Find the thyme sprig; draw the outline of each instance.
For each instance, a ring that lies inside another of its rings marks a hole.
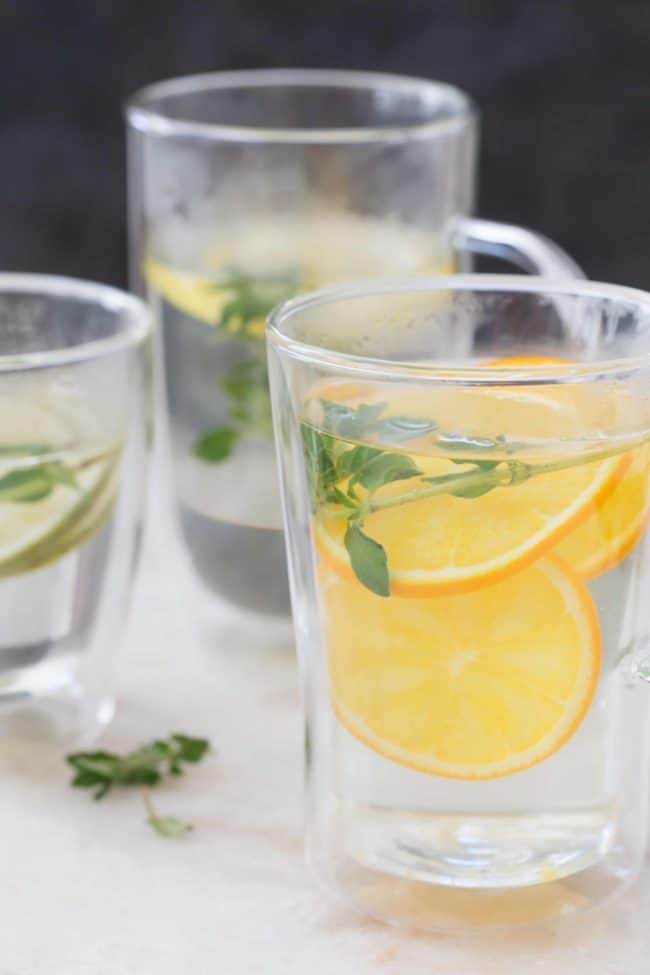
[[[368,516],[376,512],[441,495],[467,499],[477,498],[496,489],[519,485],[533,477],[571,468],[580,464],[599,462],[629,451],[630,445],[617,445],[585,455],[567,457],[542,463],[533,463],[506,456],[517,448],[502,435],[494,439],[469,437],[440,431],[433,420],[384,416],[388,403],[364,404],[354,407],[322,400],[323,430],[304,421],[301,430],[312,509],[329,518],[343,519],[347,522],[343,539],[353,571],[361,584],[379,596],[390,596],[390,573],[385,548],[364,530]],[[409,455],[379,446],[345,442],[342,438],[361,440],[371,436],[382,442],[403,443],[434,432],[436,445],[445,450],[445,456],[462,467],[459,471],[431,476],[421,471]],[[378,495],[379,489],[395,481],[408,481],[417,483],[398,493]],[[448,457],[459,450],[470,456]]]

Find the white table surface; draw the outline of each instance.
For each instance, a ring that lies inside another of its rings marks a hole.
[[[87,793],[68,788],[69,775],[59,753],[34,751],[25,762],[10,750],[2,756],[2,798],[0,802],[0,975],[295,975],[304,971],[312,975],[502,975],[525,972],[531,975],[646,975],[650,970],[650,869],[628,893],[601,912],[560,925],[485,933],[463,940],[456,934],[429,936],[405,933],[358,916],[328,898],[314,883],[303,863],[301,836],[301,733],[294,658],[279,636],[274,647],[262,646],[272,635],[198,592],[159,513],[154,529],[149,531],[121,662],[118,714],[102,741],[107,748],[128,749],[175,730],[209,737],[215,746],[212,756],[182,779],[155,791],[159,812],[192,819],[196,831],[179,839],[162,839],[145,823],[139,794],[123,791],[95,804]]]

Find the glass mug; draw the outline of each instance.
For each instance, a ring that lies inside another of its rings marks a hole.
[[[240,607],[282,617],[290,610],[272,436],[263,336],[265,316],[275,304],[302,291],[340,280],[399,272],[452,272],[473,250],[506,256],[525,269],[552,276],[581,275],[574,263],[549,241],[520,228],[469,219],[473,198],[478,116],[467,95],[455,88],[433,82],[387,75],[315,70],[266,70],[202,75],[155,84],[135,95],[128,105],[131,260],[135,289],[147,296],[162,327],[173,474],[183,536],[197,571],[210,588]]]
[[[116,648],[128,604],[139,541],[150,411],[149,377],[151,316],[147,307],[138,299],[110,287],[65,278],[22,274],[1,274],[0,279],[0,737],[90,738],[112,718]]]
[[[518,276],[461,276],[373,280],[324,290],[292,300],[270,315],[268,338],[273,411],[282,481],[294,619],[306,709],[307,849],[317,876],[375,917],[428,928],[454,923],[497,923],[564,915],[603,899],[638,872],[646,844],[649,647],[648,642],[650,467],[650,294],[608,285],[552,282]]]

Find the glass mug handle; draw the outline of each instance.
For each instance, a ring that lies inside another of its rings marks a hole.
[[[508,260],[526,272],[545,277],[560,279],[585,277],[584,273],[568,254],[547,237],[518,226],[474,218],[458,218],[453,227],[451,240],[453,248],[479,254],[486,254]]]

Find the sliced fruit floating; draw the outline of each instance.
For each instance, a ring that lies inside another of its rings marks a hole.
[[[629,462],[621,471],[615,488],[598,508],[558,544],[554,550],[582,576],[587,579],[593,578],[613,568],[627,556],[641,538],[650,517],[650,449],[646,446],[636,449],[629,458]]]
[[[320,563],[319,591],[328,657],[333,709],[344,728],[384,757],[417,770],[450,778],[486,779],[521,771],[552,755],[574,732],[588,710],[598,678],[601,653],[600,629],[595,608],[583,581],[554,556],[546,558],[486,590],[460,595],[417,600],[394,597],[385,600]]]
[[[44,499],[23,503],[0,503],[0,578],[12,576],[37,569],[54,561],[80,545],[97,532],[108,518],[115,499],[120,455],[120,448],[112,447],[96,457],[82,463],[76,475],[76,485],[58,484]]]

